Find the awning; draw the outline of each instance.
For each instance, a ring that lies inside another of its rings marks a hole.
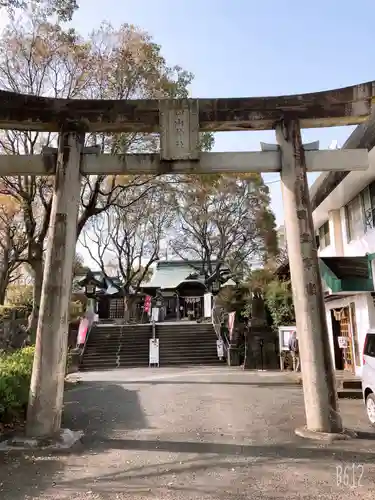
[[[374,292],[374,286],[372,274],[371,260],[368,255],[358,257],[323,257],[319,258],[320,271],[322,279],[327,288],[330,289],[331,294],[342,294],[366,292]]]

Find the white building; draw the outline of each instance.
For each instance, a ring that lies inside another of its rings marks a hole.
[[[365,335],[369,328],[375,328],[375,293],[373,276],[375,271],[375,148],[369,152],[370,167],[367,171],[350,172],[313,212],[314,227],[318,236],[320,264],[325,300],[326,314],[333,358],[337,370],[346,369],[360,376],[362,368],[362,354]],[[311,196],[322,187],[328,174],[322,174],[309,190]],[[339,346],[347,344],[347,349]]]

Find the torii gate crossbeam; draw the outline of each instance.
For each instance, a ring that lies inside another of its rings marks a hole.
[[[23,157],[0,159],[0,175],[56,175],[40,312],[37,332],[36,351],[30,395],[27,430],[29,435],[40,437],[53,436],[60,430],[67,345],[68,315],[81,180],[81,173],[189,173],[251,171],[280,171],[284,205],[286,231],[300,348],[307,426],[308,431],[331,433],[342,432],[342,426],[337,406],[335,383],[326,323],[306,171],[367,168],[367,151],[305,152],[301,140],[300,127],[314,127],[359,124],[369,117],[375,92],[374,81],[364,84],[331,91],[293,96],[237,99],[114,101],[91,101],[51,99],[0,92],[0,127],[22,130],[60,131],[58,155],[33,158]],[[120,132],[160,132],[161,149],[159,157],[142,155],[105,158],[83,154],[84,134],[91,131]],[[199,153],[199,131],[255,130],[275,129],[279,151],[256,153]]]

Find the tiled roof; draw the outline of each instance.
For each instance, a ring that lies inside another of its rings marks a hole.
[[[177,261],[158,261],[155,271],[150,281],[141,285],[144,287],[170,289],[176,288],[181,282],[185,281],[188,276],[194,272],[199,272],[202,266],[202,261],[186,261],[181,260]]]

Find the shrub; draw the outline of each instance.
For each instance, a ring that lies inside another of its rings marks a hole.
[[[27,306],[30,308],[32,307],[33,299],[33,285],[17,285],[11,284],[8,288],[6,296],[6,303],[13,306]]]
[[[28,402],[29,391],[34,355],[34,347],[29,347],[18,350],[11,354],[2,354],[0,360],[0,421],[8,421],[22,414],[25,409]]]
[[[0,306],[0,321],[4,320],[23,319],[27,318],[30,312],[30,308],[26,305],[2,305],[4,306]]]
[[[268,284],[266,291],[266,304],[272,316],[274,327],[285,326],[290,325],[295,323],[295,314],[294,310],[292,290],[290,281],[284,281],[274,280]]]

